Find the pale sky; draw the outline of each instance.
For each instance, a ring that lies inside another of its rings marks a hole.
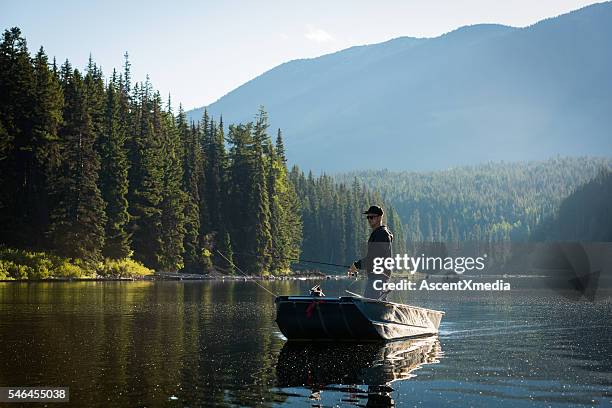
[[[130,52],[133,80],[143,80],[148,73],[154,86],[165,97],[170,91],[174,106],[181,102],[186,109],[208,105],[241,84],[282,63],[293,59],[314,57],[357,45],[376,43],[402,36],[421,37],[434,37],[465,25],[481,23],[497,23],[521,27],[597,2],[580,0],[445,0],[399,1],[314,0],[304,1],[163,1],[77,1],[54,0],[50,1],[14,1],[0,0],[0,26],[3,30],[13,26],[21,27],[31,52],[43,45],[49,55],[63,62],[67,57],[75,67],[85,67],[90,53],[108,78],[115,67],[121,69],[124,51]]]

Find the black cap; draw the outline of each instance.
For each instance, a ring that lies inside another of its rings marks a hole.
[[[382,216],[383,214],[384,213],[382,208],[378,206],[370,206],[368,210],[362,213],[365,214],[374,214]]]

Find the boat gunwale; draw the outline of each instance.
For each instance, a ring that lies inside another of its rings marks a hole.
[[[413,308],[431,312],[439,313],[444,315],[446,313],[443,311],[405,304],[387,301],[368,298],[363,297],[347,296],[332,297],[322,296],[320,297],[304,295],[280,295],[275,297],[275,303],[285,300],[287,301],[292,300],[325,300],[325,299],[339,302],[345,299],[351,300],[345,303],[354,303],[355,300],[361,301],[367,303],[381,303],[389,305]]]

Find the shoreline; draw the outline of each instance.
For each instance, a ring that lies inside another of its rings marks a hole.
[[[306,275],[271,277],[267,276],[249,276],[223,275],[212,276],[208,275],[169,273],[155,273],[152,275],[128,277],[76,277],[72,278],[68,277],[52,277],[40,279],[0,279],[0,283],[20,282],[18,283],[31,282],[82,282],[143,281],[276,281],[319,280],[332,280],[349,279],[349,277],[338,275],[327,275],[323,276],[319,275]]]

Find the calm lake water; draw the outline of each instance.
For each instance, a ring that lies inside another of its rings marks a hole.
[[[517,289],[507,292],[404,292],[401,301],[446,311],[438,338],[389,343],[385,345],[367,344],[324,345],[288,344],[276,328],[273,297],[250,282],[78,282],[70,283],[0,283],[0,386],[70,386],[70,403],[51,406],[149,407],[244,406],[483,406],[612,406],[612,301],[611,292],[599,293],[597,302],[576,301],[552,291]],[[279,294],[305,293],[315,282],[266,282],[271,290]],[[350,282],[326,281],[322,284],[328,296],[341,294]],[[355,283],[350,290],[360,290]]]

